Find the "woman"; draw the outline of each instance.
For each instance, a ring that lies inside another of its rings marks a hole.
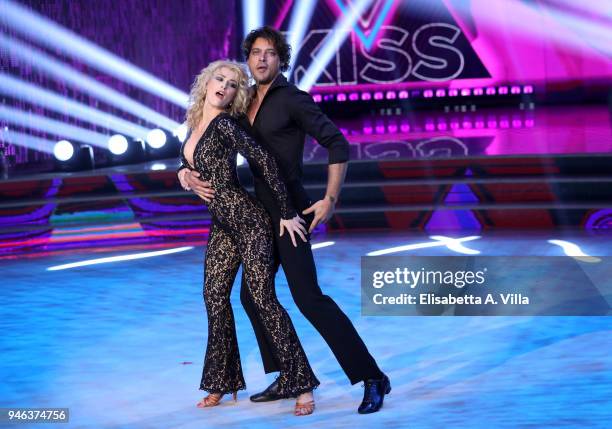
[[[279,390],[284,397],[297,397],[295,415],[307,415],[314,411],[312,391],[319,383],[312,370],[289,317],[278,301],[273,286],[274,275],[273,260],[273,230],[271,221],[262,205],[246,192],[239,183],[236,171],[236,157],[238,152],[248,159],[251,168],[258,169],[273,192],[281,208],[280,235],[286,228],[295,246],[295,233],[305,240],[304,222],[296,213],[291,205],[275,159],[256,142],[239,126],[234,117],[246,113],[249,99],[247,75],[240,64],[229,61],[216,61],[207,66],[196,78],[190,94],[191,104],[187,112],[187,123],[191,133],[181,149],[182,167],[199,171],[201,179],[211,182],[216,191],[215,198],[207,205],[213,219],[205,260],[204,298],[208,316],[208,341],[200,389],[210,393],[198,403],[198,407],[217,406],[223,394],[232,392],[235,401],[237,390],[245,389],[236,337],[233,314],[230,303],[230,293],[239,265],[242,264],[249,290],[252,294],[266,332],[274,346],[276,356],[281,363]]]

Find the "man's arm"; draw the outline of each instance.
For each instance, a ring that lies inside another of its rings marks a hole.
[[[301,213],[306,214],[314,212],[315,216],[309,228],[309,233],[321,222],[325,223],[331,218],[335,209],[335,205],[338,200],[341,188],[346,176],[347,164],[349,157],[349,146],[345,137],[335,125],[319,108],[310,95],[297,89],[295,94],[288,101],[288,107],[292,116],[304,131],[317,140],[317,142],[328,149],[329,154],[328,179],[325,197],[318,201]]]
[[[214,190],[209,182],[201,180],[199,172],[187,168],[183,168],[178,171],[178,177],[182,187],[187,191],[192,191],[207,203],[210,203],[214,196],[215,191]]]
[[[332,216],[335,209],[335,205],[338,200],[341,188],[345,178],[347,169],[347,162],[331,164],[328,167],[328,179],[326,191],[324,198],[316,202],[301,213],[308,214],[314,212],[315,216],[309,228],[309,234],[320,223],[326,223]]]

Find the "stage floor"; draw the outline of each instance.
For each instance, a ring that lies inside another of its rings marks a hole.
[[[393,389],[380,413],[364,416],[355,413],[363,392],[360,385],[351,386],[325,343],[295,307],[282,272],[277,277],[277,294],[292,318],[321,386],[315,392],[317,407],[313,416],[294,418],[291,399],[267,404],[251,404],[247,397],[273,381],[273,375],[265,376],[251,327],[239,301],[238,283],[231,294],[248,391],[241,391],[236,406],[228,399],[219,408],[199,409],[194,406],[204,393],[198,390],[206,341],[206,319],[202,302],[203,246],[190,247],[167,255],[52,271],[48,267],[125,253],[125,249],[92,254],[82,249],[61,255],[1,260],[0,353],[0,395],[2,407],[70,407],[70,428],[174,428],[377,427],[398,428],[483,427],[504,428],[527,427],[608,427],[612,417],[612,319],[605,317],[362,317],[360,307],[360,256],[376,250],[403,245],[436,242],[423,232],[355,233],[325,233],[313,239],[320,284],[351,318],[383,370],[390,376]],[[473,235],[481,237],[462,244],[485,255],[566,255],[562,246],[547,241],[553,239],[577,245],[587,256],[612,256],[611,235],[576,231],[516,232],[440,234],[457,238]],[[459,255],[447,247],[441,245],[402,252],[396,255]]]

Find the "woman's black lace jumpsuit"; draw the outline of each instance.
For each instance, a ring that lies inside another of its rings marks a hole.
[[[269,339],[274,346],[274,351],[280,363],[279,394],[286,397],[291,397],[314,389],[319,383],[312,370],[288,314],[278,301],[274,290],[273,229],[269,216],[261,204],[240,185],[236,170],[236,158],[238,152],[247,159],[251,168],[257,169],[273,191],[284,219],[292,219],[296,214],[291,204],[277,164],[274,158],[245,132],[233,117],[226,113],[222,113],[213,119],[194,149],[194,166],[204,180],[211,182],[216,195],[207,206],[212,216],[212,225],[205,258],[205,270],[203,294],[208,317],[208,340],[200,389],[213,393],[227,393],[247,388],[243,376],[237,342],[233,312],[230,303],[230,293],[240,264],[242,263],[248,286]],[[191,168],[185,158],[181,147],[181,159],[184,167]]]

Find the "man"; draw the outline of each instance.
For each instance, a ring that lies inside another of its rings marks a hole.
[[[266,26],[250,32],[243,44],[243,51],[250,71],[256,82],[255,93],[246,116],[240,122],[251,134],[277,158],[293,203],[309,222],[309,234],[319,223],[328,221],[333,213],[347,169],[348,143],[340,131],[321,111],[309,95],[288,82],[281,72],[288,69],[291,49],[281,32]],[[286,233],[279,238],[280,213],[270,190],[254,170],[255,193],[271,216],[275,230],[275,242],[278,258],[284,270],[293,298],[299,309],[326,341],[352,384],[363,381],[365,388],[363,400],[357,411],[362,414],[373,413],[381,408],[385,396],[391,389],[388,377],[382,373],[349,319],[329,296],[323,294],[318,284],[315,266],[310,243],[298,240],[296,247]],[[302,184],[302,155],[306,133],[314,138],[329,151],[328,181],[325,197],[312,204]],[[273,356],[271,344],[265,335],[243,278],[241,289],[241,301],[252,323],[261,353],[266,373],[279,371],[278,363]],[[178,174],[182,184],[208,202],[215,196],[207,181],[202,183],[197,172],[183,170]],[[253,402],[264,402],[280,399],[275,382],[261,392],[250,397]]]

